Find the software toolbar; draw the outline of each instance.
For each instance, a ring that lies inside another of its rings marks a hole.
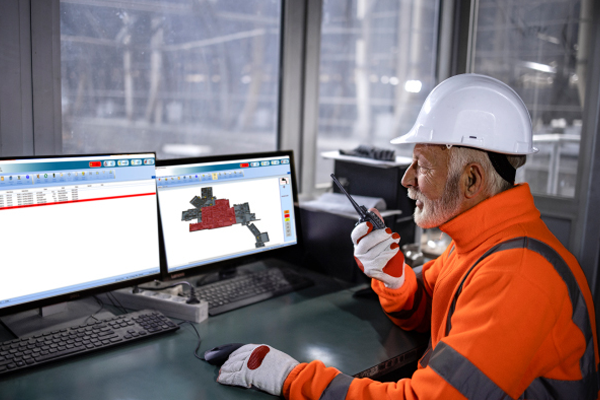
[[[241,170],[236,170],[232,171],[222,171],[200,174],[189,174],[173,175],[161,177],[157,177],[157,185],[160,187],[167,187],[199,183],[232,180],[242,178],[244,178],[244,172]]]
[[[103,170],[99,171],[87,170],[82,170],[78,171],[55,171],[49,172],[17,174],[6,174],[0,176],[0,190],[5,190],[11,188],[42,186],[50,184],[58,184],[62,183],[67,185],[80,182],[82,183],[96,181],[110,181],[116,179],[116,174],[115,170]]]
[[[217,183],[276,175],[281,174],[289,174],[289,158],[276,158],[278,159],[256,160],[248,160],[248,162],[218,162],[202,164],[196,164],[176,165],[168,167],[158,167],[156,173],[156,180],[158,188],[170,188],[192,184]]]
[[[26,187],[37,187],[47,185],[67,185],[86,182],[113,181],[120,175],[125,174],[124,178],[129,179],[133,173],[141,167],[153,167],[155,163],[154,158],[121,158],[117,159],[103,159],[86,161],[72,160],[57,162],[53,159],[42,162],[31,162],[27,160],[17,163],[12,163],[5,161],[0,162],[0,190],[5,190]]]

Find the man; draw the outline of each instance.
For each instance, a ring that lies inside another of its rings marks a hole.
[[[382,383],[367,379],[354,379],[316,361],[300,364],[288,355],[264,345],[248,345],[241,348],[223,365],[218,381],[225,384],[253,386],[291,399],[596,399],[598,395],[598,356],[593,302],[584,274],[575,259],[550,232],[540,218],[527,184],[514,185],[516,169],[524,163],[526,154],[534,153],[529,115],[521,99],[511,88],[496,79],[474,74],[465,74],[446,79],[430,93],[410,133],[395,139],[391,143],[415,143],[413,161],[402,179],[410,197],[416,201],[415,222],[423,228],[438,227],[453,239],[441,257],[424,265],[419,275],[405,265],[403,256],[398,248],[399,236],[389,229],[373,231],[369,221],[358,225],[352,233],[358,266],[369,276],[383,308],[392,321],[404,329],[431,332],[431,343],[412,378],[390,383]]]

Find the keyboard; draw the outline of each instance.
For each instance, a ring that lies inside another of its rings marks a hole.
[[[213,316],[271,298],[314,285],[313,281],[287,268],[270,268],[265,270],[249,272],[227,279],[201,286],[197,289],[199,299],[209,302],[209,315]]]
[[[54,361],[111,347],[179,329],[179,326],[157,311],[142,310],[120,315],[113,318],[91,322],[86,324],[34,335],[0,343],[0,375]]]

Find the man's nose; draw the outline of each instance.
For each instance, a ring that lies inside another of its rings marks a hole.
[[[415,163],[412,163],[407,169],[404,174],[401,181],[402,186],[406,188],[413,187],[413,188],[417,186]]]

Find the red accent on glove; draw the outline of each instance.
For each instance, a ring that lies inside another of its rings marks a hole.
[[[403,253],[400,250],[386,265],[382,270],[385,273],[393,277],[398,278],[402,276],[404,269],[404,265],[405,259]],[[399,247],[399,244],[394,243],[389,247],[392,249]]]
[[[357,244],[373,230],[373,224],[371,222],[367,221],[366,224],[368,228],[368,230],[366,234],[361,237],[361,238],[357,240]]]
[[[250,370],[254,370],[260,367],[265,357],[270,350],[268,346],[263,345],[256,348],[252,353],[249,358],[247,365]]]
[[[364,267],[363,265],[358,258],[354,257],[355,260],[358,266],[364,274]]]

